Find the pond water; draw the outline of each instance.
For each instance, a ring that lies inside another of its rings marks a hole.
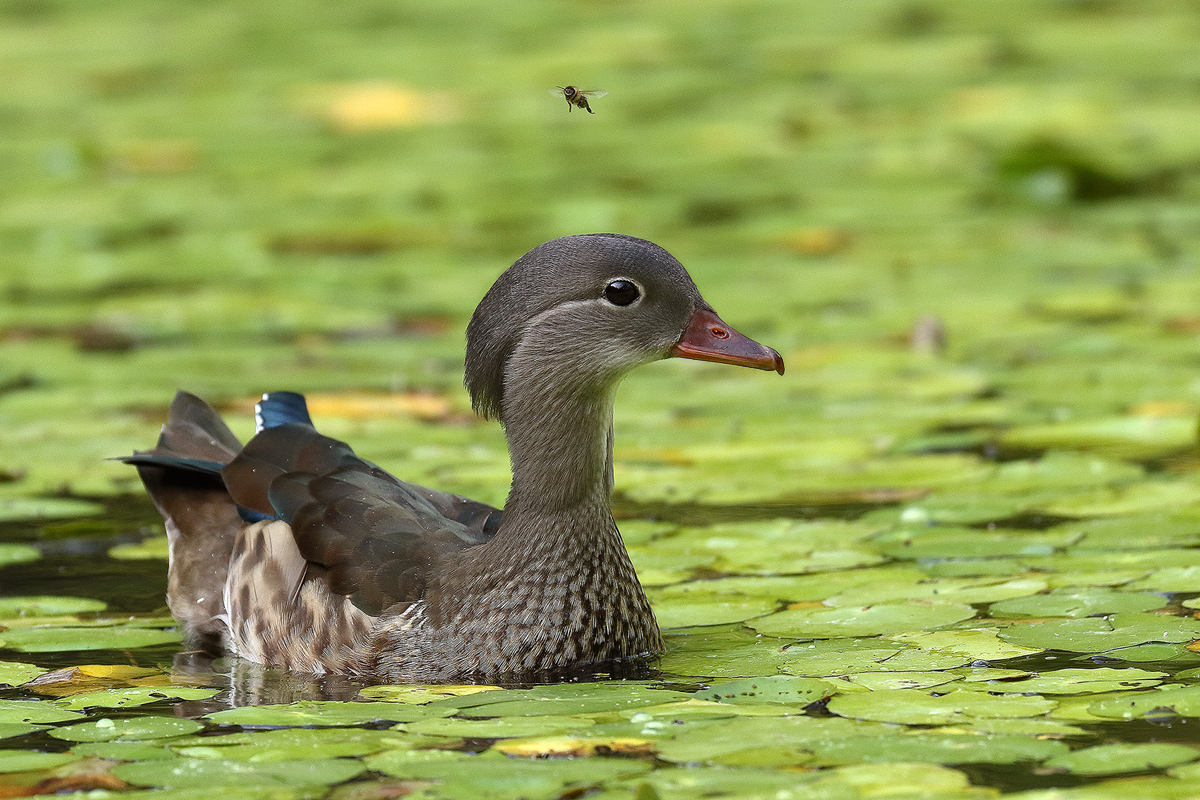
[[[1200,780],[1200,460],[1196,430],[1200,409],[1200,10],[1192,0],[865,0],[832,6],[819,0],[322,2],[12,0],[0,6],[0,545],[0,797],[87,790],[90,798],[386,798],[903,798],[1073,800],[1195,797]],[[177,388],[211,399],[244,440],[261,391],[305,391],[319,428],[404,479],[500,505],[510,478],[501,429],[475,419],[463,389],[463,328],[494,277],[532,246],[559,236],[601,230],[645,236],[679,257],[722,319],[784,355],[786,376],[671,360],[637,369],[617,394],[614,510],[670,647],[653,678],[533,687],[369,687],[334,677],[320,681],[184,651],[163,603],[166,553],[159,523],[130,468],[109,459],[151,446]],[[587,115],[546,92],[567,83],[608,90]]]
[[[198,797],[217,781],[248,797],[390,797],[401,791],[432,797],[704,797],[1039,796],[1038,791],[1088,791],[1087,797],[1186,797],[1200,779],[1200,652],[1200,627],[1187,606],[1198,593],[1165,590],[1194,571],[1194,551],[1175,548],[1120,549],[1122,526],[1116,523],[960,528],[871,524],[870,517],[898,515],[894,506],[676,508],[617,502],[630,545],[667,633],[668,654],[648,679],[612,681],[601,675],[557,686],[391,687],[334,676],[314,678],[184,649],[164,615],[165,570],[157,515],[142,497],[121,497],[99,504],[99,514],[66,520],[6,522],[0,532],[5,544],[33,546],[25,561],[0,568],[0,683],[0,785],[19,792],[155,789],[155,798]],[[1200,520],[1154,515],[1137,524],[1155,523],[1175,546],[1200,537]],[[672,569],[647,549],[655,543],[692,576],[666,582],[655,572]],[[783,552],[796,570],[791,575],[760,566]],[[930,557],[925,539],[951,556]],[[1089,535],[1110,548],[1084,548]]]

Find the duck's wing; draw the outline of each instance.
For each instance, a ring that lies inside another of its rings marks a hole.
[[[464,549],[488,541],[498,525],[501,512],[488,505],[401,481],[356,455],[348,445],[320,434],[305,422],[286,422],[262,429],[221,472],[225,485],[236,504],[285,521],[291,526],[300,553],[307,562],[319,568],[333,593],[349,597],[357,608],[375,617],[391,607],[411,604],[422,597],[431,572],[440,563]]]

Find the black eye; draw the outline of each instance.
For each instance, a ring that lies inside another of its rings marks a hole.
[[[631,281],[618,279],[609,283],[605,289],[604,295],[607,300],[614,305],[621,306],[628,306],[637,300],[640,296],[640,291],[637,285]]]

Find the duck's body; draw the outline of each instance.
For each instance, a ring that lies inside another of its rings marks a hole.
[[[244,448],[210,407],[191,395],[178,394],[156,449],[130,457],[167,522],[171,551],[168,603],[189,632],[251,660],[307,672],[351,672],[402,682],[521,679],[577,668],[648,660],[663,649],[660,632],[608,508],[612,482],[612,399],[618,381],[636,365],[673,355],[783,371],[779,355],[724,326],[703,300],[681,265],[654,244],[629,237],[601,234],[555,240],[532,250],[501,277],[479,306],[468,329],[467,382],[476,410],[505,424],[514,475],[505,510],[399,481],[313,429],[301,397],[288,393],[267,394],[259,408],[259,432]]]

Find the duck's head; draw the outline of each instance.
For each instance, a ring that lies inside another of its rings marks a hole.
[[[675,356],[784,372],[783,360],[776,351],[747,338],[724,323],[704,300],[684,267],[664,249],[646,240],[618,234],[589,234],[554,239],[530,250],[499,277],[478,306],[467,328],[466,383],[477,413],[503,419],[505,398],[519,386],[527,401],[536,402],[540,393],[549,402],[564,392],[574,395],[608,394],[624,374],[640,364]]]

